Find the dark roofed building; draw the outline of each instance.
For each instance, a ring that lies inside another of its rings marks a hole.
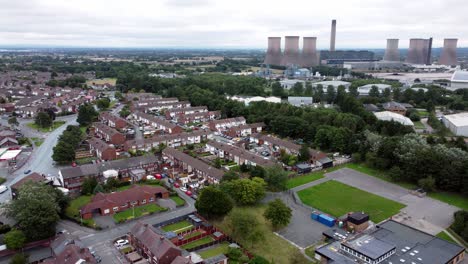
[[[131,245],[135,248],[137,252],[145,258],[148,259],[149,263],[156,264],[170,264],[178,257],[182,255],[182,251],[163,236],[158,234],[153,230],[151,226],[143,223],[139,221],[131,229],[129,233],[129,241]]]
[[[117,155],[116,150],[114,146],[108,144],[100,139],[94,138],[92,138],[88,140],[88,141],[90,148],[91,153],[92,153],[97,157],[102,160],[108,161],[109,160],[113,160],[117,158]]]
[[[19,190],[22,185],[28,182],[44,182],[46,181],[45,177],[41,175],[38,173],[34,172],[23,178],[17,182],[12,185],[11,184],[11,189],[13,198],[16,198]]]
[[[397,102],[391,101],[383,104],[383,108],[387,111],[393,112],[398,114],[405,115],[407,110],[407,108],[401,104]]]
[[[121,145],[124,144],[126,139],[124,135],[116,130],[102,123],[93,123],[93,127],[95,128],[95,134],[101,138],[105,141],[111,144],[117,145]]]
[[[245,164],[246,165],[269,167],[274,166],[276,163],[270,159],[262,157],[242,148],[234,146],[212,140],[209,140],[206,145],[206,150],[220,158],[232,161],[239,165]]]
[[[111,112],[103,112],[99,114],[99,119],[105,123],[110,127],[120,129],[127,127],[128,124],[126,120],[122,118],[112,114]]]

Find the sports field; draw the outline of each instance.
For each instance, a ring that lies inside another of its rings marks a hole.
[[[298,192],[298,194],[302,202],[312,207],[336,217],[342,216],[349,212],[363,211],[369,214],[372,221],[376,223],[380,222],[399,212],[405,205],[359,189],[333,180],[331,180]]]

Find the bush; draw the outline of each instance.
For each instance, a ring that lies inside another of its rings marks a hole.
[[[435,179],[431,177],[427,177],[427,178],[420,179],[418,182],[418,185],[423,189],[428,192],[434,191],[435,189]]]
[[[4,234],[10,231],[11,229],[11,227],[7,224],[4,224],[0,225],[0,234]]]

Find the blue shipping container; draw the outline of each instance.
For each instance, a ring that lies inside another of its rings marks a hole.
[[[318,216],[320,216],[316,213],[313,213],[312,212],[311,217],[313,220],[318,220]]]
[[[333,227],[335,223],[335,219],[331,217],[324,214],[320,214],[318,217],[318,221],[323,224],[330,227]]]

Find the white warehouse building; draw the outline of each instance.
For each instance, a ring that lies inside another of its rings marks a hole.
[[[442,121],[447,128],[454,134],[457,136],[461,136],[468,137],[468,111],[463,113],[454,114],[450,115],[446,115],[442,116]]]
[[[375,112],[374,114],[377,118],[378,119],[384,121],[394,121],[402,124],[403,125],[410,126],[414,126],[414,123],[407,117],[403,116],[403,115],[388,111],[384,111],[380,112]]]
[[[448,90],[454,91],[458,89],[468,88],[468,71],[455,71],[452,76],[451,79],[450,87],[447,87]]]

